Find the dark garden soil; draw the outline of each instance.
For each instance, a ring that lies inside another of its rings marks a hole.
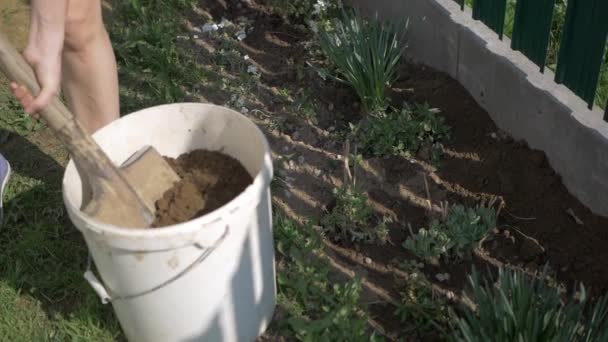
[[[184,222],[204,215],[224,205],[240,194],[247,186],[251,184],[253,179],[244,167],[235,159],[219,152],[202,150],[195,150],[173,158],[165,157],[171,166],[182,179],[166,192],[162,198],[157,201],[156,219],[152,226],[161,227]]]
[[[409,234],[408,224],[415,230],[428,224],[430,215],[437,212],[441,201],[474,205],[495,197],[501,198],[505,205],[499,218],[499,225],[487,239],[473,261],[454,265],[426,266],[429,278],[445,291],[451,291],[458,297],[464,287],[472,265],[482,270],[504,264],[535,272],[547,263],[554,275],[570,289],[575,282],[583,282],[595,295],[608,290],[608,219],[594,215],[568,192],[542,152],[532,150],[523,142],[515,141],[496,127],[485,110],[481,108],[460,84],[445,74],[424,66],[404,63],[392,93],[393,104],[426,102],[439,109],[452,130],[452,138],[445,144],[442,162],[438,168],[432,167],[423,154],[412,160],[398,157],[382,158],[366,158],[357,172],[357,182],[367,190],[372,205],[379,214],[393,216],[389,244],[384,246],[326,242],[336,271],[346,277],[362,276],[365,290],[363,301],[369,305],[374,321],[390,337],[401,336],[403,325],[393,313],[395,308],[388,303],[397,301],[406,278],[396,264],[413,257],[401,246]],[[314,71],[306,69],[308,32],[286,22],[255,1],[220,0],[202,0],[200,7],[209,13],[191,16],[189,26],[198,28],[210,20],[249,18],[251,30],[238,48],[261,70],[261,81],[254,94],[245,97],[244,106],[250,109],[249,115],[263,129],[271,144],[275,159],[276,176],[283,181],[284,187],[273,189],[275,208],[298,220],[315,219],[322,216],[333,201],[332,189],[342,184],[342,158],[343,140],[338,133],[350,122],[363,118],[354,92],[344,85],[322,80]],[[203,63],[212,60],[214,51],[221,49],[221,42],[212,35],[200,35],[192,44]],[[303,117],[291,104],[306,95],[316,104],[314,119]],[[226,104],[232,96],[210,86],[201,92],[211,103]],[[435,281],[435,273],[446,272],[452,276],[445,282]],[[288,89],[294,98],[288,99],[277,96],[278,89]],[[433,209],[429,210],[426,181],[429,189]],[[247,182],[244,176],[239,186]],[[230,179],[222,172],[222,179]]]

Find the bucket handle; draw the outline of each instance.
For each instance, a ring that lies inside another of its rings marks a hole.
[[[166,286],[180,278],[190,271],[198,264],[204,261],[227,237],[230,231],[229,226],[226,224],[224,233],[210,246],[206,247],[199,243],[195,243],[194,246],[203,250],[202,254],[186,268],[171,278],[160,284],[152,288],[136,294],[125,295],[121,296],[114,294],[110,294],[110,292],[97,277],[92,270],[92,257],[90,252],[88,256],[87,268],[83,276],[101,299],[102,304],[106,304],[118,300],[127,300],[139,297],[148,294]]]

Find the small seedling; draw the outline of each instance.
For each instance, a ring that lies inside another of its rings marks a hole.
[[[592,309],[583,286],[567,303],[563,301],[560,291],[546,283],[546,270],[538,277],[529,276],[522,272],[509,269],[499,269],[498,281],[494,283],[480,279],[479,274],[474,270],[470,280],[473,301],[476,305],[476,310],[465,306],[463,314],[457,315],[453,313],[455,323],[453,325],[454,332],[452,340],[460,342],[484,341],[490,339],[497,342],[518,341],[554,341],[558,342],[585,341],[608,341],[608,296],[601,297]]]
[[[424,158],[428,159],[435,164],[439,162],[441,155],[441,143],[450,138],[450,129],[445,123],[443,117],[438,115],[439,110],[426,104],[411,106],[404,104],[403,109],[380,113],[370,118],[360,130],[360,140],[365,153],[380,157],[393,155],[411,158],[419,154]]]
[[[448,252],[448,248],[450,243],[450,238],[441,226],[440,222],[436,221],[433,221],[428,229],[426,228],[420,228],[416,234],[410,228],[410,232],[412,236],[405,241],[403,246],[419,258],[436,265],[439,261],[440,257]]]
[[[358,188],[350,186],[345,186],[340,188],[334,189],[337,203],[329,215],[325,216],[321,222],[326,235],[335,240],[342,241],[363,242],[385,244],[388,240],[388,219],[384,219],[377,223],[374,210],[367,204],[368,199],[366,194]]]
[[[330,269],[326,261],[318,256],[323,253],[323,247],[320,238],[311,226],[302,226],[278,214],[275,218],[277,249],[284,261],[279,263],[279,269],[277,274],[278,292],[278,298],[280,305],[286,309],[288,316],[277,323],[283,331],[301,341],[319,341],[323,340],[338,341],[370,341],[366,314],[359,308],[359,299],[361,291],[361,281],[355,280],[343,283],[330,281]]]
[[[412,326],[412,329],[421,334],[427,333],[434,330],[443,332],[449,320],[449,315],[448,306],[444,298],[440,295],[434,292],[431,284],[415,262],[410,261],[402,263],[401,267],[408,275],[405,287],[400,291],[401,297],[396,309],[395,313],[400,318],[401,322]]]
[[[309,89],[300,89],[298,92],[298,96],[294,102],[294,111],[310,122],[316,124],[317,122],[316,113],[317,111],[314,99],[312,93]]]
[[[474,208],[467,208],[461,205],[448,206],[444,205],[440,219],[432,220],[429,229],[422,228],[415,234],[410,230],[412,234],[402,245],[418,257],[434,264],[438,264],[441,257],[445,257],[446,261],[469,259],[472,252],[491,229],[496,228],[498,213],[493,207],[494,201],[491,201],[488,206],[480,205]]]
[[[338,241],[344,241],[374,243],[385,244],[388,240],[388,224],[391,220],[386,217],[379,221],[373,209],[369,204],[367,195],[356,185],[356,163],[357,159],[351,158],[350,149],[350,144],[347,140],[344,158],[344,186],[334,189],[334,194],[336,197],[336,204],[329,214],[322,219],[321,222],[325,234],[331,238]],[[351,159],[353,163],[352,167],[353,171],[351,173]],[[355,151],[354,156],[358,156]]]

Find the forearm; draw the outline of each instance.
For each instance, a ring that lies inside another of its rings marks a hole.
[[[65,35],[68,0],[31,0],[31,16],[28,43],[23,53],[26,60],[33,68],[41,91],[33,97],[29,89],[15,83],[11,83],[11,88],[24,107],[25,111],[32,114],[46,108],[59,89],[60,85],[62,57]]]
[[[63,45],[65,30],[65,24],[67,13],[68,0],[31,0],[31,19],[30,42],[42,49],[46,53],[60,53]]]

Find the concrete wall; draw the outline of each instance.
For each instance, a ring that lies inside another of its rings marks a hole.
[[[561,175],[565,185],[572,194],[597,214],[608,217],[608,124],[602,120],[603,113],[600,109],[588,110],[586,103],[564,86],[555,84],[553,80],[554,74],[548,69],[541,75],[538,67],[520,53],[510,49],[510,40],[506,37],[499,41],[498,35],[481,23],[472,19],[470,10],[463,12],[454,0],[348,0],[368,14],[378,13],[380,18],[391,19],[409,18],[410,28],[407,53],[411,59],[447,73],[460,82],[482,107],[486,109],[499,128],[509,133],[516,139],[524,139],[533,148],[544,151],[556,172]]]

